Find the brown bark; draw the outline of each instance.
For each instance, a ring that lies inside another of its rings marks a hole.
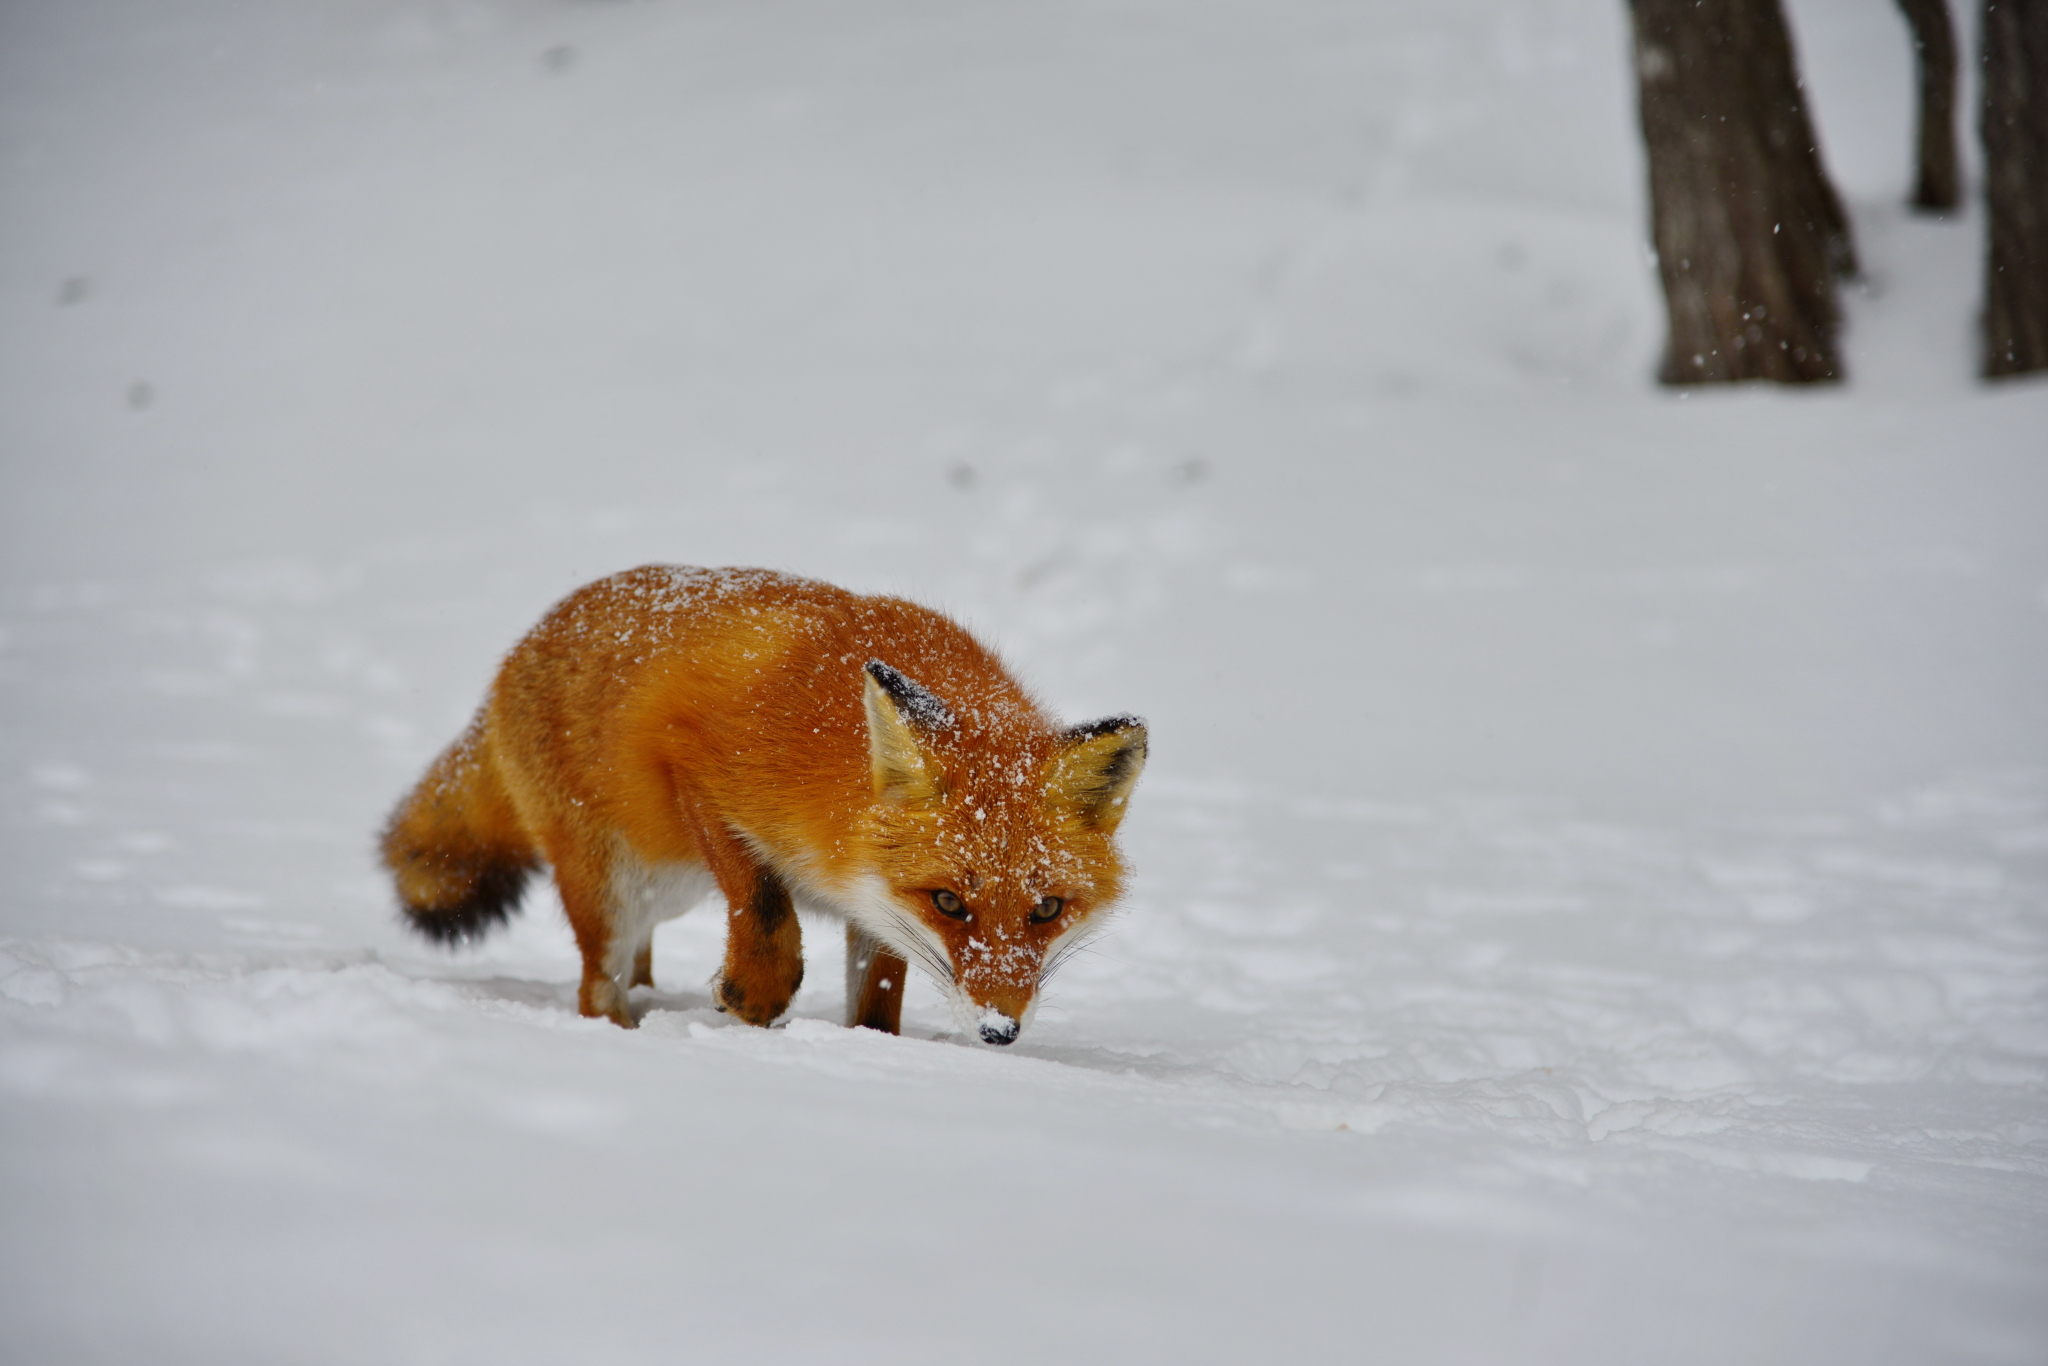
[[[1648,153],[1654,236],[1671,328],[1659,379],[1668,384],[1769,380],[1806,383],[1839,378],[1835,279],[1856,271],[1846,215],[1826,176],[1803,102],[1789,33],[1777,0],[1631,0],[1642,126]]]
[[[1984,318],[1985,344],[1984,374],[1989,377],[2048,370],[2048,0],[1989,0],[1983,11],[1983,102],[1980,128],[1984,147],[1989,240]]]
[[[1954,208],[1960,201],[1959,149],[1956,131],[1957,47],[1955,32],[1945,0],[1897,0],[1912,30],[1917,59],[1918,87],[1918,181],[1911,203],[1920,208],[1935,210]]]

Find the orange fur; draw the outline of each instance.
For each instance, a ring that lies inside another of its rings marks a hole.
[[[647,942],[654,920],[688,909],[659,894],[707,872],[728,904],[728,949],[715,994],[722,1008],[762,1026],[781,1015],[803,977],[796,901],[847,917],[850,943],[875,940],[862,981],[849,974],[849,1021],[895,1031],[906,959],[923,965],[992,1042],[1009,1042],[1034,1002],[1052,950],[1077,942],[1120,891],[1124,870],[1112,838],[1145,754],[1145,728],[1131,717],[1062,730],[975,639],[945,617],[897,598],[868,597],[769,571],[646,567],[591,584],[559,604],[509,655],[477,720],[392,815],[382,847],[408,915],[430,937],[455,941],[485,930],[511,910],[527,871],[550,865],[584,961],[580,1009],[631,1026],[627,988],[652,982]]]

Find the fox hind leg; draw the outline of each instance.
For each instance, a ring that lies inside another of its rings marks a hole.
[[[652,937],[657,924],[682,914],[701,901],[716,883],[706,867],[697,861],[651,864],[639,857],[622,837],[614,841],[611,864],[612,934],[607,969],[626,988],[655,986],[652,965]]]
[[[588,1018],[607,1018],[627,1029],[638,1025],[627,1004],[628,973],[638,942],[630,938],[630,928],[620,924],[608,870],[603,862],[574,847],[566,838],[551,841],[550,857],[557,889],[584,964],[578,997],[579,1013]]]
[[[652,987],[652,934],[658,922],[683,910],[701,893],[701,870],[689,865],[653,868],[637,857],[622,838],[614,838],[608,862],[601,928],[586,945],[581,929],[577,933],[586,961],[585,996],[593,1003],[611,1002],[617,1009],[601,1004],[582,1013],[599,1013],[618,1020],[632,1018],[625,1005],[629,989],[638,986]]]

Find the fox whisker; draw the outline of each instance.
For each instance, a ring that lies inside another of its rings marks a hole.
[[[1054,953],[1041,971],[1039,982],[1041,988],[1076,955],[1084,951],[1091,951],[1097,942],[1108,933],[1110,926],[1092,927],[1057,947]]]
[[[937,950],[925,940],[925,930],[900,909],[885,902],[878,902],[875,906],[896,929],[898,933],[891,937],[930,974],[942,989],[950,991],[953,986],[953,970]]]

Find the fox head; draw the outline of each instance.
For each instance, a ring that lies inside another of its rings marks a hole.
[[[853,909],[862,928],[929,972],[953,1000],[956,1014],[988,1044],[1009,1044],[1019,1035],[1045,979],[1103,923],[1103,913],[1120,893],[1124,867],[1112,840],[1147,755],[1147,732],[1143,721],[1126,715],[1061,730],[1007,699],[985,708],[954,707],[879,660],[865,668],[864,693],[873,792],[867,886]]]

